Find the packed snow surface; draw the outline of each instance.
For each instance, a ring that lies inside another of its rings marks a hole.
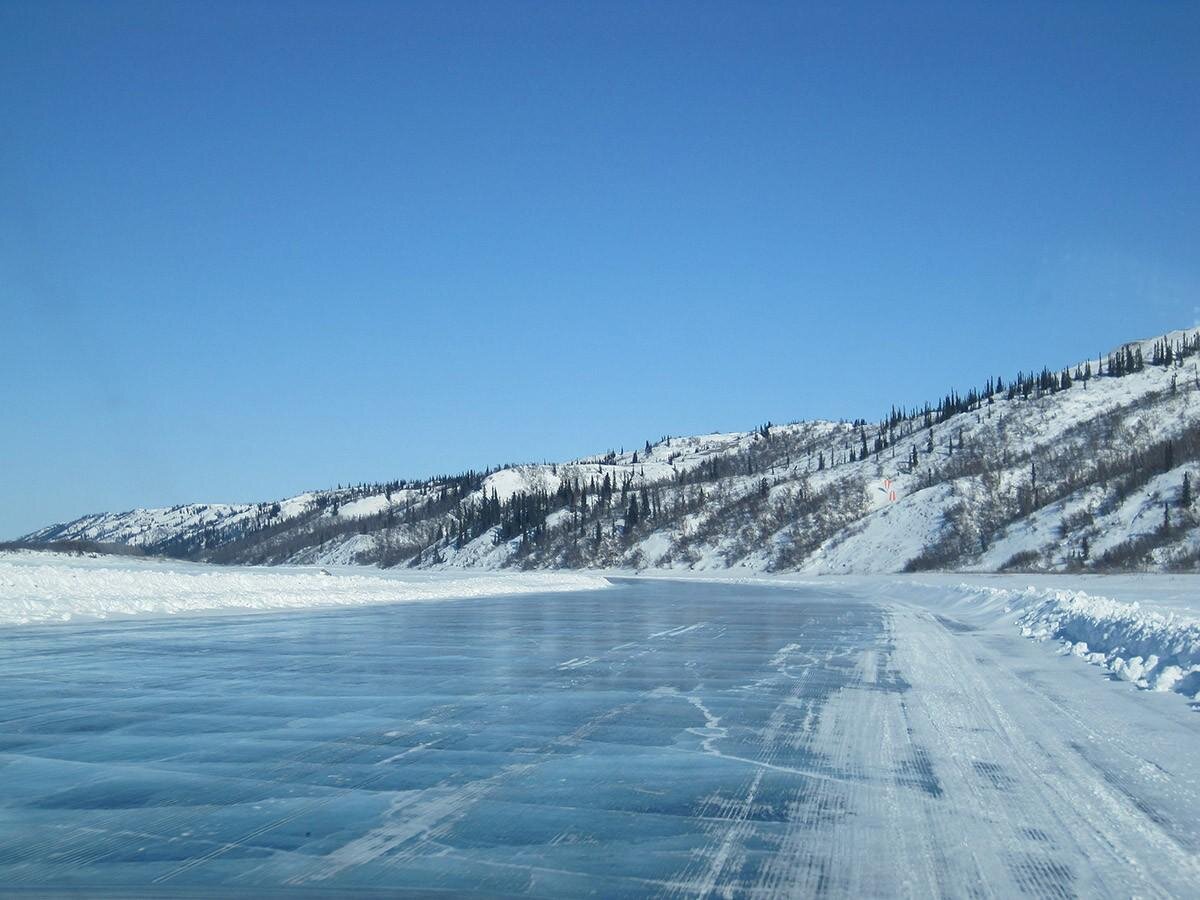
[[[230,610],[267,610],[429,601],[523,593],[590,590],[608,587],[608,580],[598,575],[575,573],[482,573],[476,574],[384,573],[374,569],[353,570],[229,568],[113,557],[77,558],[47,553],[23,552],[0,555],[0,624],[24,624],[133,615],[155,615]]]

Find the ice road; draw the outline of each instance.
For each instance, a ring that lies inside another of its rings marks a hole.
[[[573,896],[1196,896],[1200,879],[1200,716],[1177,694],[1151,694],[1016,634],[872,591],[630,580],[606,591],[483,598],[447,603],[9,629],[0,639],[0,884],[9,889],[257,894],[271,887],[322,896],[360,890]]]

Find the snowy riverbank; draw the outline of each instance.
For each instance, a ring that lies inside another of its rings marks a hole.
[[[328,575],[315,568],[270,569],[246,567],[228,568],[156,560],[115,557],[81,557],[38,552],[0,553],[0,626],[109,618],[118,616],[157,615],[222,611],[299,609],[407,602],[424,602],[496,595],[605,589],[610,583],[604,577],[587,573],[441,573],[385,572],[373,569],[333,568]]]

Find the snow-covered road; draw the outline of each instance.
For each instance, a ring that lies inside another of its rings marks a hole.
[[[1200,723],[1185,704],[1108,681],[1075,660],[1047,657],[1045,648],[917,608],[896,605],[888,608],[892,666],[911,687],[899,697],[847,698],[850,702],[832,705],[832,718],[869,724],[880,740],[852,740],[843,744],[851,764],[880,772],[898,768],[912,747],[932,748],[927,757],[937,790],[916,804],[894,803],[885,814],[899,834],[907,834],[902,858],[922,860],[916,893],[966,893],[950,885],[964,873],[974,873],[989,892],[1001,896],[1188,896],[1200,882],[1200,768],[1194,754],[1200,746]]]
[[[1193,896],[1200,877],[1200,718],[1181,695],[1142,690],[1048,644],[1025,640],[1011,623],[960,609],[938,590],[865,581],[804,588],[637,580],[603,591],[172,621],[134,621],[14,628],[0,638],[0,883],[9,885],[178,888],[416,889],[555,897],[580,896]]]

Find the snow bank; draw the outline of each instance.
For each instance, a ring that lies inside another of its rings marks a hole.
[[[220,569],[194,565],[175,566],[133,561],[80,565],[78,561],[49,561],[44,553],[38,557],[0,559],[0,624],[27,624],[133,615],[157,615],[199,611],[303,609],[321,607],[446,600],[509,594],[590,590],[607,587],[610,583],[602,576],[573,573],[545,573],[418,575],[408,578],[390,574],[323,574],[319,571],[269,571],[258,569]]]
[[[1000,602],[1014,615],[1023,635],[1038,641],[1059,641],[1064,650],[1101,666],[1120,678],[1149,690],[1174,691],[1200,700],[1200,617],[1190,610],[1154,609],[1139,601],[1125,601],[1074,590],[1030,586],[1016,590],[961,584],[960,590],[989,604]]]
[[[1200,691],[1200,620],[1143,609],[1139,603],[1126,603],[1077,591],[1059,590],[1042,599],[1030,598],[1017,620],[1024,635],[1040,640],[1055,639],[1064,642],[1073,653],[1105,667],[1121,678],[1149,689],[1161,691],[1176,690],[1191,696]]]

